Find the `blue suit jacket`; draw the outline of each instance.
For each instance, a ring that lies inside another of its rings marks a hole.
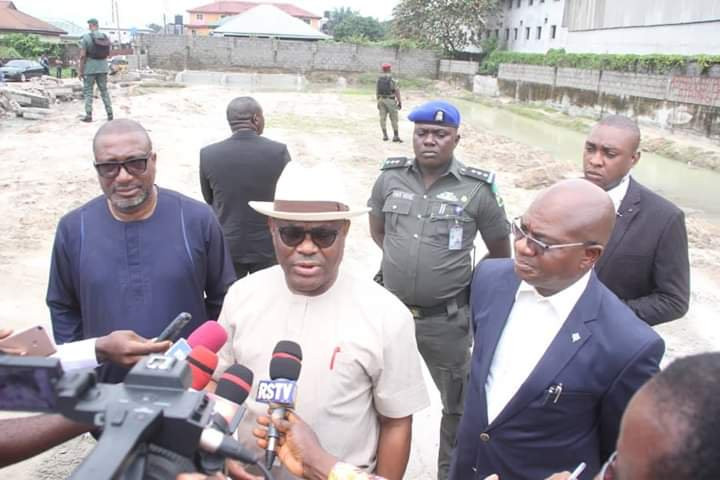
[[[555,472],[574,469],[582,460],[589,465],[581,479],[591,479],[615,447],[621,416],[629,400],[642,384],[658,371],[664,348],[663,340],[591,274],[589,284],[546,352],[518,391],[492,423],[488,425],[485,386],[487,375],[500,337],[513,305],[520,280],[514,272],[512,259],[482,261],[476,269],[471,288],[471,304],[475,336],[469,385],[450,474],[451,480],[482,479],[497,472],[502,480],[543,479]],[[548,389],[561,383],[564,389],[558,398],[548,395]]]

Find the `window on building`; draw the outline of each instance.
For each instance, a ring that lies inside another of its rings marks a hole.
[[[512,9],[513,5],[513,1],[515,0],[509,0],[508,3],[508,9]]]
[[[196,36],[197,33],[196,30],[192,29],[194,30],[191,30],[191,34],[192,36]]]
[[[516,5],[517,8],[520,8],[521,6],[521,0],[517,0]]]
[[[556,25],[552,25],[551,27],[551,31],[550,35],[551,39],[555,39],[556,37],[557,31],[557,27]]]
[[[505,40],[508,41],[510,37],[510,30],[511,29],[507,28],[505,30]]]
[[[196,14],[196,19],[199,20],[203,20],[203,14]]]
[[[517,41],[518,39],[518,28],[514,28],[514,40]]]
[[[495,38],[498,39],[499,37],[499,29],[496,29],[494,33],[495,33]]]
[[[542,36],[542,28],[540,25],[536,30],[536,39],[540,40]]]
[[[526,27],[525,32],[525,39],[528,40],[530,39],[530,27]]]
[[[528,0],[528,6],[532,6],[534,2],[534,0]]]

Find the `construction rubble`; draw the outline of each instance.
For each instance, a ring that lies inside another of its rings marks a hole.
[[[0,119],[12,117],[19,117],[29,120],[39,120],[52,114],[54,105],[63,102],[82,102],[83,96],[83,84],[79,78],[67,79],[60,79],[45,75],[39,78],[34,78],[27,82],[7,82],[0,85]],[[140,71],[130,71],[109,77],[108,86],[111,92],[111,96],[119,91],[125,90],[127,94],[131,94],[138,87],[143,86],[147,87],[180,86],[172,82],[174,74],[144,70]],[[95,87],[95,96],[100,94]]]

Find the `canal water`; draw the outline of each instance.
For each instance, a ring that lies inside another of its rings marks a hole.
[[[720,173],[704,169],[693,168],[681,162],[643,151],[640,161],[633,170],[633,175],[638,181],[687,210],[693,210],[715,223],[720,223]],[[467,101],[459,101],[463,114],[463,121],[472,125],[546,151],[561,160],[581,165],[583,148],[586,135],[541,121],[530,119],[499,108],[493,108]]]

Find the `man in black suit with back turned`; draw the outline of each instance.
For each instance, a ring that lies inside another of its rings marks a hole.
[[[200,152],[200,182],[204,200],[212,206],[222,226],[238,278],[276,264],[273,245],[266,218],[248,206],[248,201],[273,201],[277,180],[290,158],[286,145],[262,137],[265,123],[262,108],[253,97],[237,97],[229,103],[226,113],[232,136],[225,140],[204,147]]]
[[[634,311],[636,315],[650,325],[656,325],[682,317],[688,310],[690,291],[690,279],[687,236],[683,212],[677,206],[640,184],[630,175],[630,171],[640,158],[640,130],[634,121],[625,116],[610,115],[594,126],[586,140],[583,157],[585,178],[607,191],[613,201],[617,214],[616,223],[610,240],[595,267],[598,278]]]

